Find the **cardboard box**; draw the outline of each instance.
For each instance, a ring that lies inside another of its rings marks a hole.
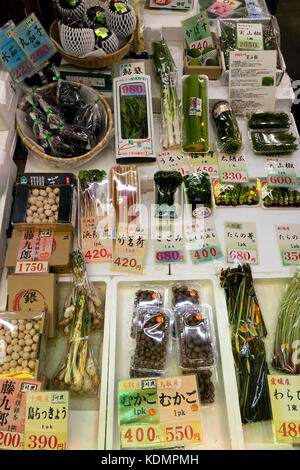
[[[205,75],[211,80],[216,80],[220,78],[222,71],[222,62],[219,48],[218,43],[216,43],[216,47],[218,52],[218,60],[219,64],[218,66],[196,65],[194,66],[188,65],[187,50],[187,45],[185,39],[184,42],[184,74],[189,75]]]
[[[70,270],[71,257],[70,256],[73,249],[73,241],[74,239],[73,234],[70,230],[69,232],[55,232],[53,239],[53,245],[52,252],[49,264],[50,266],[50,271],[59,274],[68,274]],[[21,232],[17,230],[13,230],[12,236],[10,240],[6,261],[6,266],[9,274],[13,274],[15,271],[16,262],[18,253],[21,236]]]
[[[47,333],[48,337],[55,337],[58,318],[58,282],[56,274],[49,273],[51,274],[35,275],[28,274],[22,275],[9,275],[7,284],[8,304],[7,306],[8,310],[17,312],[20,311],[26,312],[45,311],[47,315],[48,324]]]
[[[47,381],[44,372],[44,368],[46,356],[47,337],[48,323],[48,314],[40,310],[34,311],[21,311],[12,311],[0,312],[0,326],[2,326],[4,322],[8,322],[12,324],[12,320],[25,320],[25,322],[30,322],[30,320],[37,319],[41,321],[40,325],[38,342],[37,343],[37,356],[35,360],[35,366],[32,372],[32,379],[42,382],[42,387]],[[16,370],[15,377],[18,373]],[[6,372],[3,372],[4,377]],[[14,376],[11,373],[10,376]],[[6,356],[6,349],[5,354]]]
[[[103,69],[96,70],[92,70],[79,68],[73,65],[62,59],[60,66],[60,74],[61,78],[69,81],[74,82],[81,83],[87,86],[92,87],[100,91],[112,91],[112,82],[113,78],[112,73],[112,67],[108,67]]]

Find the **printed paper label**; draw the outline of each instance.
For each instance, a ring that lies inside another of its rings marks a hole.
[[[283,224],[279,225],[276,225],[276,232],[283,266],[300,265],[300,224]]]
[[[256,224],[255,222],[245,222],[241,223],[231,222],[224,222],[225,230],[225,242],[227,259],[228,263],[247,263],[257,265],[258,263],[257,245]]]

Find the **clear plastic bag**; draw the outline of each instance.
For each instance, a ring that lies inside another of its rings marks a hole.
[[[297,138],[294,134],[290,132],[260,131],[251,131],[250,134],[250,138],[252,145],[254,154],[265,155],[289,154],[298,150],[298,142]]]
[[[242,147],[242,138],[241,134],[236,117],[228,101],[220,101],[215,104],[212,111],[212,115],[215,123],[217,134],[218,144],[221,151],[230,154],[234,154],[239,151]]]
[[[140,211],[141,195],[139,169],[135,166],[116,166],[111,168],[110,174],[111,190],[111,200],[116,212],[116,225],[124,224],[126,225],[135,223],[138,225],[141,215]]]
[[[291,116],[287,113],[283,111],[277,112],[258,111],[249,115],[248,116],[248,125],[249,129],[258,131],[260,130],[264,131],[269,129],[274,131],[287,130],[291,127]]]
[[[209,19],[216,19],[222,17],[232,18],[236,18],[257,17],[257,18],[270,16],[268,9],[264,0],[254,0],[250,1],[244,0],[238,0],[236,8],[231,7],[229,3],[229,7],[224,3],[216,2],[216,0],[198,0],[200,5],[201,10],[206,10],[207,15]]]
[[[87,134],[90,148],[92,148],[96,146],[100,139],[100,135],[102,124],[102,117],[99,109],[98,102],[92,104],[85,104],[80,107],[77,111],[74,118],[73,122],[73,126],[77,126],[85,130],[83,131]]]
[[[45,313],[16,311],[14,312],[2,312],[0,315],[0,377],[15,377],[39,380],[41,375],[39,363],[42,341],[45,341],[45,334],[46,330],[45,321]]]
[[[133,304],[134,304],[134,309],[132,317],[130,334],[131,338],[135,338],[136,322],[136,311],[141,308],[156,307],[162,307],[164,303],[164,296],[160,288],[149,285],[143,284],[143,288],[138,288],[135,292]]]
[[[262,197],[262,206],[265,208],[296,208],[300,207],[300,194],[299,187],[294,190],[283,187],[272,187],[268,185],[266,181],[263,181],[262,184],[261,199]]]
[[[214,180],[213,184],[213,188],[214,200],[216,206],[225,207],[236,207],[240,206],[255,207],[260,204],[260,182],[257,178],[256,184],[230,183],[223,183],[218,180]]]
[[[130,366],[130,377],[160,376],[164,374],[166,369],[166,364],[170,346],[170,313],[167,309],[156,307],[149,307],[147,308],[140,308],[136,310],[136,322],[135,349]]]
[[[300,275],[299,271],[296,271],[292,279],[288,284],[286,290],[283,300],[281,304],[277,321],[272,358],[272,366],[278,370],[285,374],[300,374],[299,354],[298,353],[300,341]]]
[[[208,173],[198,172],[200,173],[192,173],[188,174],[183,177],[183,181],[185,186],[185,192],[187,199],[188,203],[192,205],[192,211],[199,205],[203,206],[210,208],[212,207],[212,202],[211,183],[210,178]]]
[[[67,81],[63,80],[59,80],[57,86],[57,104],[59,109],[63,115],[67,123],[72,123],[77,112],[81,107],[85,104],[81,96],[79,87],[74,85]]]
[[[212,325],[211,312],[208,305],[196,305],[198,306],[180,308],[176,315],[175,324],[178,354],[180,367],[184,369],[198,370],[202,368],[213,367],[216,363],[216,353],[215,340]]]

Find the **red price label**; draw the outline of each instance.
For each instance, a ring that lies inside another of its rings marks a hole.
[[[224,182],[228,181],[235,182],[247,182],[248,180],[247,174],[243,171],[222,171],[221,174],[221,181]]]
[[[85,259],[91,262],[92,261],[111,260],[112,260],[112,253],[108,252],[109,251],[105,248],[101,248],[103,249],[92,249],[87,251],[84,255]]]
[[[283,441],[295,440],[299,441],[300,439],[300,423],[296,421],[297,422],[276,422],[276,432],[277,440],[282,442]]]
[[[60,435],[35,434],[30,434],[25,436],[25,450],[66,450],[66,442],[64,436],[64,434]]]
[[[48,261],[38,262],[32,262],[34,261],[28,262],[21,262],[19,261],[16,263],[15,274],[45,274],[49,272],[49,263]]]
[[[212,247],[203,248],[195,251],[192,256],[193,256],[193,261],[194,263],[198,263],[206,261],[209,261],[213,259],[216,259],[222,256],[222,254],[221,249],[217,246],[210,246]]]
[[[23,437],[24,436],[19,433],[4,432],[0,431],[0,448],[3,449],[11,449],[9,450],[16,449],[23,449]]]
[[[230,249],[232,250],[228,250],[228,258],[230,261],[234,261],[247,262],[251,264],[257,264],[257,257],[256,250],[246,250]]]
[[[201,51],[203,49],[205,49],[209,47],[208,42],[206,39],[202,41],[200,41],[196,44],[191,44],[190,47],[192,49],[197,49]]]
[[[295,174],[295,176],[291,176],[285,175],[287,176],[279,175],[273,175],[268,177],[268,181],[269,185],[281,186],[292,187],[297,187],[297,178]]]
[[[208,166],[201,166],[197,167],[196,172],[205,172],[211,175],[218,175],[218,170],[215,166],[211,166],[212,165]]]
[[[283,253],[284,261],[295,262],[300,261],[300,251],[286,251]]]
[[[122,256],[118,256],[114,258],[113,263],[114,269],[122,271],[133,271],[138,273],[142,273],[143,271],[143,262],[142,258],[128,257]]]
[[[183,252],[181,251],[165,251],[163,252],[157,252],[156,255],[156,261],[159,262],[164,262],[168,263],[175,262],[182,262],[184,258],[183,256]]]

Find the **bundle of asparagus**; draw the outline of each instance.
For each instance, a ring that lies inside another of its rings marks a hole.
[[[284,373],[296,374],[300,374],[299,354],[298,353],[300,341],[300,274],[297,270],[287,288],[280,310],[276,329],[272,364],[274,368],[278,369]]]
[[[241,419],[243,423],[247,423],[261,421],[271,419],[271,409],[267,383],[268,368],[266,360],[266,355],[264,343],[262,339],[267,333],[265,325],[255,292],[250,266],[245,264],[233,269],[229,268],[221,272],[220,281],[221,286],[225,291],[228,315],[231,331],[232,349],[237,379],[240,402]]]
[[[139,172],[137,166],[116,166],[111,168],[110,176],[111,184],[111,200],[116,212],[116,221],[117,227],[121,224],[127,225],[134,222],[136,220],[138,225],[140,212],[139,206],[141,201],[139,176]]]

